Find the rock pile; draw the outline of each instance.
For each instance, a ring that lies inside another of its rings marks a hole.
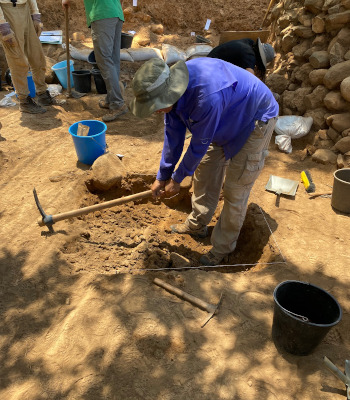
[[[350,166],[350,0],[282,0],[272,9],[270,17],[270,28],[272,36],[272,43],[278,55],[275,60],[274,71],[267,77],[266,82],[269,87],[280,95],[280,115],[294,115],[311,116],[314,122],[311,132],[315,135],[313,144],[308,145],[305,151],[317,162],[337,164],[338,168]]]

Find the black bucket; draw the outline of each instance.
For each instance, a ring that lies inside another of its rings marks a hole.
[[[84,93],[89,93],[91,90],[91,72],[88,70],[78,70],[76,71],[72,71],[72,74],[74,83],[74,87],[77,92]]]
[[[122,32],[121,35],[121,49],[128,48],[130,48],[132,44],[133,39],[133,35],[126,33]]]
[[[92,69],[91,72],[92,76],[93,76],[97,92],[100,94],[106,94],[107,92],[106,86],[101,74],[101,71],[98,69]]]
[[[296,281],[286,281],[279,284],[275,289],[273,294],[275,302],[272,335],[274,341],[277,348],[282,348],[289,353],[297,355],[307,355],[313,351],[332,327],[339,323],[342,317],[342,311],[340,305],[334,297],[322,289],[318,287],[308,283]]]

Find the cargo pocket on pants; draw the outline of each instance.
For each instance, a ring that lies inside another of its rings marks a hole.
[[[269,152],[267,150],[261,151],[263,152],[253,154],[249,154],[247,158],[244,170],[238,182],[240,184],[244,185],[248,185],[252,184],[256,180],[264,166],[265,158]]]

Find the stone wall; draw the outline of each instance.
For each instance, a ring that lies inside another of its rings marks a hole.
[[[270,16],[270,29],[272,33],[272,43],[278,55],[275,60],[273,73],[268,76],[266,82],[271,90],[280,94],[280,115],[294,115],[311,116],[314,121],[312,129],[315,134],[313,143],[307,146],[306,152],[316,161],[324,163],[332,163],[339,168],[350,166],[350,0],[304,0],[300,1],[282,0],[273,7]]]

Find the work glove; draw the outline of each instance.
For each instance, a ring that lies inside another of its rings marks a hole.
[[[7,22],[0,24],[0,36],[4,44],[6,44],[13,47],[17,45],[17,42],[14,33],[11,29],[10,24]]]
[[[40,13],[38,14],[32,14],[31,16],[33,21],[34,27],[38,37],[40,36],[43,29],[43,25],[41,21],[41,15]]]

